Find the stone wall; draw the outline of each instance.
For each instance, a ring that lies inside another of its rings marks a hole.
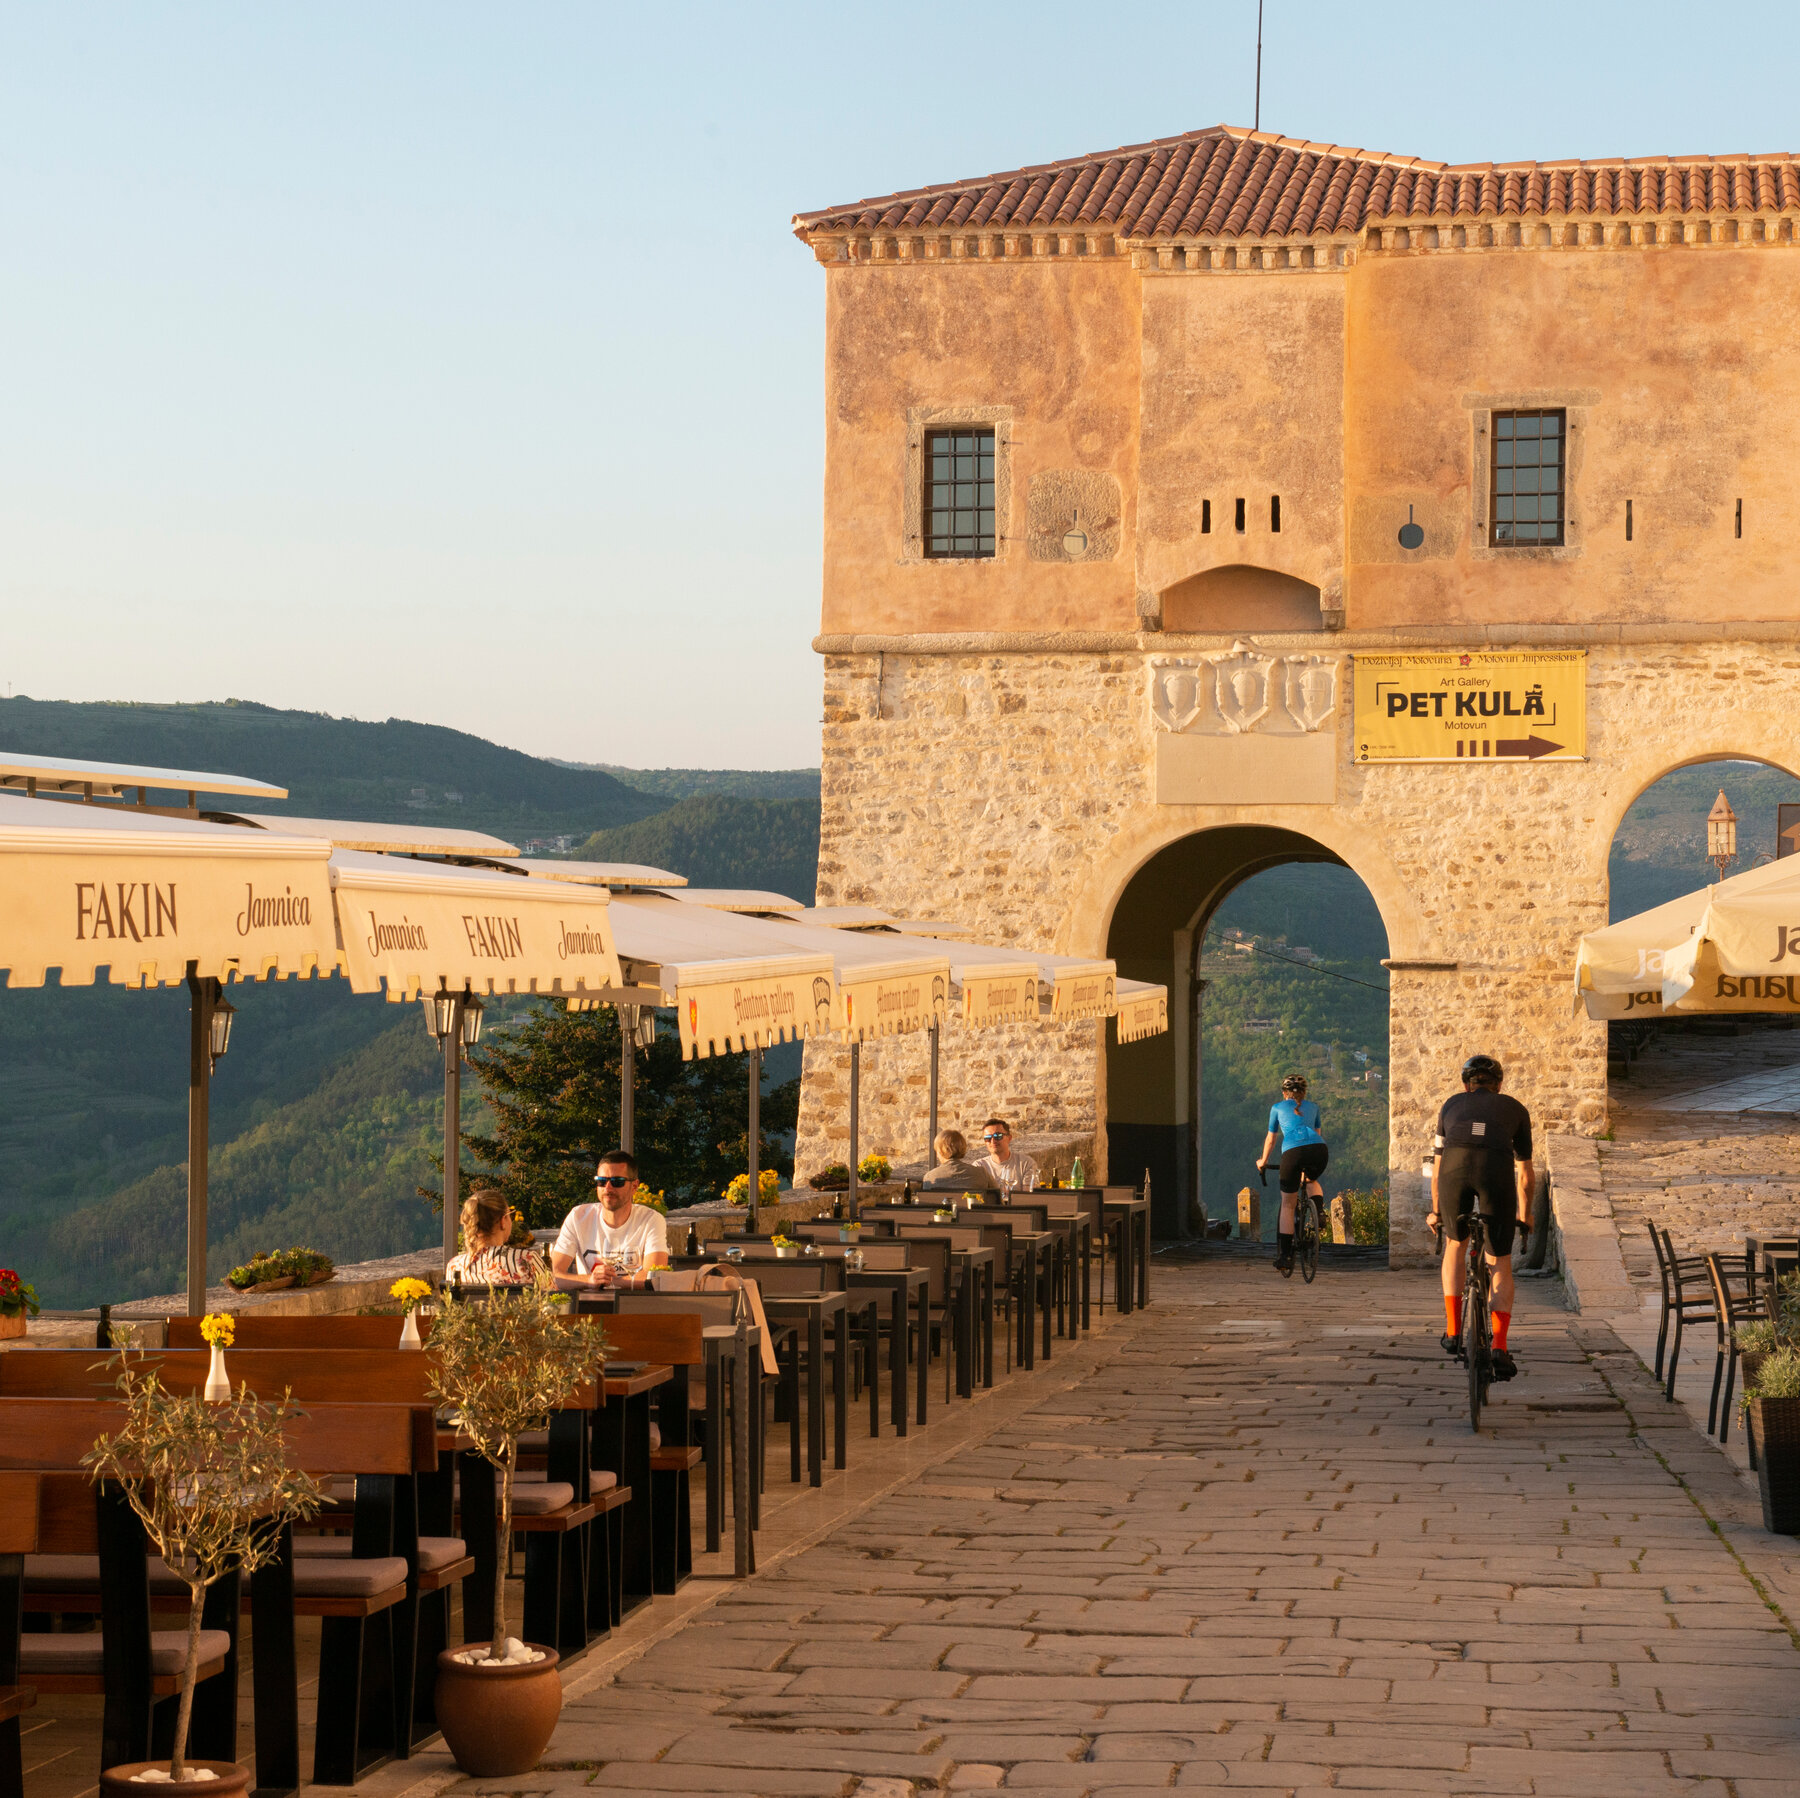
[[[866,903],[964,922],[984,941],[1100,957],[1120,893],[1154,852],[1190,833],[1235,824],[1271,825],[1308,835],[1360,874],[1382,912],[1393,961],[1390,1079],[1392,1254],[1396,1264],[1430,1258],[1420,1167],[1434,1118],[1464,1056],[1478,1048],[1499,1055],[1542,1129],[1597,1135],[1606,1125],[1605,1030],[1574,1011],[1571,977],[1578,936],[1606,922],[1608,845],[1623,811],[1659,775],[1688,762],[1737,755],[1795,767],[1791,721],[1800,639],[1793,627],[1741,627],[1731,640],[1645,628],[1545,626],[1506,647],[1588,647],[1588,761],[1581,763],[1356,766],[1350,758],[1347,678],[1340,678],[1334,803],[1239,805],[1157,805],[1146,663],[1150,654],[1230,649],[1230,640],[1149,634],[1093,650],[957,650],[924,637],[825,649],[820,904]],[[958,1128],[998,1110],[1032,1131],[1105,1131],[1105,1061],[1098,1027],[1011,1026],[978,1033],[953,1022],[943,1033],[939,1111]],[[864,1046],[862,1144],[913,1158],[925,1136],[926,1044],[923,1035]],[[847,1050],[808,1044],[797,1153],[801,1170],[842,1157],[847,1143]],[[1307,652],[1466,646],[1462,638],[1352,632],[1291,640]]]

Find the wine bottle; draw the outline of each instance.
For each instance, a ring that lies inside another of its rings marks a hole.
[[[913,1202],[913,1189],[909,1178],[903,1185],[903,1191],[902,1204],[910,1206]]]
[[[845,1217],[845,1206],[843,1194],[839,1192],[835,1197],[831,1215],[835,1221],[842,1221]]]
[[[689,1258],[699,1258],[701,1254],[701,1248],[696,1226],[690,1222],[685,1249],[685,1255]]]

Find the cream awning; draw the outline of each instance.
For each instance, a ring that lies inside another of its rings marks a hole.
[[[952,962],[952,969],[960,988],[962,1021],[973,1026],[984,1027],[1007,1022],[1036,1021],[1040,1014],[1037,962],[1012,960],[988,962]]]
[[[1119,1043],[1134,1042],[1168,1030],[1168,991],[1166,986],[1138,982],[1121,978],[1116,981],[1116,1036]]]
[[[120,807],[100,807],[0,794],[0,959],[12,987],[41,987],[49,968],[58,968],[64,985],[89,985],[104,966],[112,983],[131,986],[178,985],[192,962],[198,975],[224,980],[330,973],[337,963],[326,843],[181,819]]]
[[[684,904],[734,913],[797,915],[806,909],[800,903],[776,892],[752,889],[695,888],[685,885],[669,889],[667,895]]]
[[[0,753],[0,785],[29,795],[59,793],[97,798],[120,798],[134,787],[143,796],[151,790],[187,791],[192,797],[204,792],[283,800],[288,789],[244,776],[76,759]]]
[[[836,997],[834,961],[827,951],[792,948],[774,937],[764,921],[698,905],[684,904],[668,893],[632,892],[615,896],[611,910],[626,985],[611,997],[615,1002],[675,1007],[685,1058],[703,1057],[825,1034],[832,1028]]]
[[[621,975],[605,887],[531,881],[515,874],[339,849],[329,858],[345,967],[355,992],[370,993],[385,989],[390,1000],[446,989],[479,993],[533,993],[577,999],[597,998],[620,987]]]
[[[617,887],[685,888],[687,884],[683,877],[647,865],[591,862],[558,858],[511,857],[501,860],[499,865],[534,878]]]
[[[485,862],[518,855],[515,845],[477,831],[364,821],[305,818],[234,811],[209,811],[205,816],[215,821],[325,840],[332,848],[416,856],[477,858]]]
[[[1655,1017],[1666,1010],[1791,1011],[1799,1009],[1778,964],[1772,961],[1782,922],[1796,917],[1792,906],[1800,894],[1800,862],[1785,857],[1584,935],[1576,953],[1576,992],[1591,1018],[1602,1019]],[[1800,974],[1800,948],[1796,948],[1793,972]]]

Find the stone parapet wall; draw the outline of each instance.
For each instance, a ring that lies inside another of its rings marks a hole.
[[[1477,1048],[1498,1055],[1541,1129],[1590,1136],[1606,1128],[1605,1030],[1574,1009],[1571,973],[1579,935],[1607,922],[1607,856],[1614,830],[1633,798],[1670,768],[1713,757],[1748,756],[1793,766],[1792,700],[1800,667],[1800,632],[1778,641],[1598,641],[1589,648],[1587,762],[1358,766],[1349,739],[1349,667],[1339,676],[1334,801],[1284,805],[1278,784],[1259,804],[1158,804],[1147,668],[1150,652],[826,654],[819,903],[880,905],[901,914],[956,919],[984,941],[1103,957],[1115,905],[1132,877],[1156,852],[1193,832],[1246,824],[1298,832],[1338,857],[1366,882],[1384,918],[1393,962],[1390,1077],[1392,1256],[1397,1265],[1430,1258],[1421,1167],[1441,1100],[1456,1088],[1459,1063]],[[967,1031],[955,1022],[944,1031],[939,1114],[960,1129],[996,1110],[1029,1130],[1097,1131],[1096,1155],[1105,1151],[1105,1057],[1095,1025]],[[913,1157],[925,1138],[926,1048],[922,1035],[865,1047],[862,1144]],[[847,1148],[847,1051],[808,1044],[797,1149],[801,1169],[842,1158]],[[1309,637],[1309,652],[1331,654],[1331,635]]]

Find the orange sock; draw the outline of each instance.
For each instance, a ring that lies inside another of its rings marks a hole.
[[[1511,1313],[1494,1309],[1492,1315],[1494,1326],[1494,1347],[1496,1351],[1504,1351],[1507,1347],[1507,1337]]]
[[[1454,1338],[1460,1335],[1462,1304],[1462,1297],[1446,1294],[1444,1298],[1448,1330],[1448,1334]]]

